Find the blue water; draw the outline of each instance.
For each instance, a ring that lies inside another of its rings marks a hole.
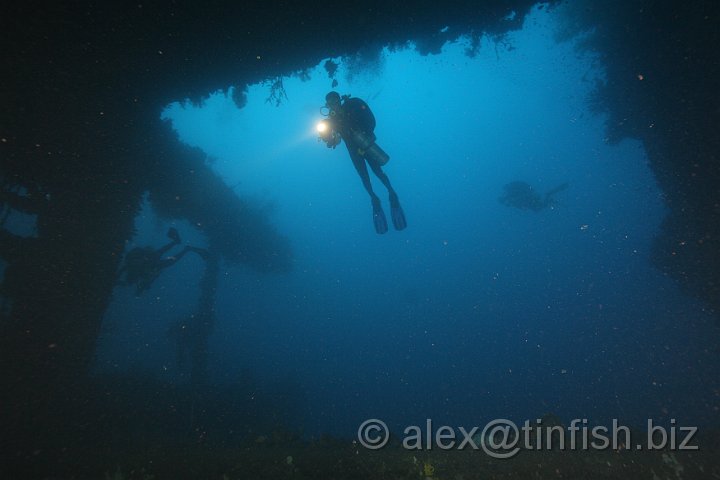
[[[375,416],[396,429],[431,418],[439,423],[472,426],[494,418],[533,419],[547,413],[604,423],[615,417],[629,424],[644,424],[644,419],[703,425],[718,423],[710,402],[718,388],[718,358],[710,315],[649,263],[650,248],[664,215],[663,199],[640,142],[630,139],[610,145],[604,134],[605,116],[591,112],[587,101],[596,81],[604,81],[602,64],[592,54],[580,52],[575,42],[555,43],[553,13],[537,10],[527,18],[524,29],[498,41],[485,37],[475,58],[465,55],[466,43],[447,44],[438,56],[420,56],[411,48],[385,52],[376,68],[355,72],[341,61],[337,91],[365,99],[376,116],[378,144],[392,157],[385,169],[404,206],[409,228],[379,236],[373,230],[370,202],[343,146],[331,151],[317,141],[314,129],[331,82],[321,65],[309,72],[312,79],[284,78],[287,99],[279,106],[267,101],[269,85],[251,85],[246,106],[239,110],[222,91],[209,96],[201,107],[174,103],[164,113],[184,141],[208,153],[212,167],[240,195],[266,204],[274,226],[291,240],[294,253],[293,271],[288,274],[258,274],[240,267],[223,266],[217,298],[217,321],[211,339],[209,371],[212,383],[232,383],[251,374],[257,388],[294,404],[293,426],[308,434],[352,435],[360,422]],[[144,371],[169,381],[186,382],[175,362],[168,326],[194,310],[204,263],[191,254],[161,276],[144,296],[135,298],[133,289],[118,287],[104,322],[97,362],[98,371]],[[506,183],[524,180],[541,193],[567,181],[554,207],[537,213],[505,206],[497,201]],[[167,227],[175,226],[188,244],[203,246],[205,239],[191,224],[161,222],[148,202],[137,220],[138,234],[129,246],[165,244]],[[374,185],[390,215],[385,188],[377,181]]]

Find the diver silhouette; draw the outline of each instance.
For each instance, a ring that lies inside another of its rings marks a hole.
[[[352,98],[348,95],[341,96],[336,91],[331,91],[326,96],[327,119],[318,125],[318,129],[321,139],[326,142],[328,148],[335,148],[342,139],[345,143],[354,166],[361,179],[363,186],[371,197],[374,227],[378,234],[385,234],[388,229],[387,221],[379,198],[373,191],[367,167],[369,165],[372,171],[388,190],[393,225],[396,230],[404,230],[407,226],[405,216],[400,204],[398,197],[382,167],[388,162],[389,156],[375,143],[376,139],[374,132],[376,124],[375,118],[366,102],[358,98]]]
[[[169,228],[167,235],[171,242],[157,250],[152,247],[137,247],[128,252],[125,258],[125,263],[118,273],[118,285],[136,285],[136,295],[139,296],[152,285],[163,270],[173,265],[189,252],[195,252],[202,256],[204,255],[203,249],[187,246],[176,255],[163,258],[164,254],[174,247],[180,244],[180,236],[175,228]],[[126,278],[120,279],[124,273]]]
[[[503,186],[504,192],[502,196],[498,198],[498,201],[506,206],[530,210],[537,212],[553,206],[554,202],[553,196],[569,187],[568,183],[562,184],[550,190],[543,196],[536,192],[531,185],[521,181],[514,181]]]

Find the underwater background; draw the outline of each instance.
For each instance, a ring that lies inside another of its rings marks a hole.
[[[211,167],[237,192],[267,204],[267,215],[294,246],[293,270],[285,274],[254,274],[241,268],[223,268],[217,292],[216,322],[209,338],[208,381],[232,384],[250,374],[257,383],[244,395],[281,396],[288,410],[283,421],[307,434],[352,436],[362,420],[379,417],[398,430],[429,418],[451,425],[478,425],[495,418],[534,419],[548,413],[605,425],[614,418],[639,426],[648,418],[717,425],[717,375],[719,364],[711,315],[649,263],[650,247],[665,212],[662,197],[641,144],[632,140],[610,143],[604,130],[605,117],[591,110],[591,92],[605,74],[596,57],[577,48],[577,40],[558,43],[554,14],[536,8],[521,29],[496,42],[485,36],[476,54],[468,56],[469,40],[446,44],[439,55],[421,56],[412,46],[386,51],[368,61],[340,61],[337,90],[367,100],[376,117],[378,142],[392,157],[384,168],[401,199],[410,226],[406,230],[377,236],[372,227],[370,203],[344,147],[328,150],[313,131],[331,83],[322,64],[302,77],[282,78],[285,96],[279,105],[269,99],[270,85],[251,85],[246,105],[238,110],[231,93],[215,93],[200,104],[171,104],[164,113],[183,141],[210,155]],[[189,256],[163,274],[147,294],[135,299],[134,290],[118,288],[104,323],[96,368],[100,371],[138,369],[176,382],[184,379],[175,362],[173,338],[166,334],[173,322],[193,312],[203,261]],[[504,184],[523,180],[542,193],[567,182],[567,189],[555,195],[552,206],[537,212],[500,203]],[[139,231],[132,245],[163,244],[166,228],[176,226],[189,244],[204,246],[190,224],[157,221],[148,203],[135,223]],[[375,190],[388,208],[386,189],[376,180]],[[274,415],[258,406],[257,415]]]

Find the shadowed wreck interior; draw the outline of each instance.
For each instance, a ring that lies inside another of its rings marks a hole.
[[[109,303],[124,247],[134,233],[133,221],[146,194],[162,218],[189,220],[207,236],[209,247],[226,261],[267,273],[288,271],[293,264],[289,240],[263,217],[259,206],[235,193],[207,166],[203,152],[183,145],[159,113],[170,102],[188,99],[199,101],[211,92],[246,85],[304,70],[329,57],[376,54],[383,47],[413,42],[423,54],[437,54],[444,43],[462,36],[501,35],[520,26],[534,2],[523,0],[497,0],[482,2],[352,1],[342,3],[349,16],[321,2],[163,2],[143,4],[118,2],[14,3],[2,15],[4,70],[0,92],[0,200],[5,208],[37,215],[37,237],[21,237],[0,228],[0,256],[6,263],[1,293],[8,303],[0,319],[0,359],[3,444],[11,439],[21,458],[32,455],[22,448],[36,449],[38,432],[44,432],[48,443],[78,426],[64,420],[86,402],[83,386],[104,311]],[[610,143],[629,137],[642,140],[669,210],[653,251],[653,263],[714,312],[720,308],[720,202],[718,198],[719,100],[702,96],[718,84],[718,8],[713,2],[623,1],[606,2],[577,2],[563,12],[565,38],[587,31],[584,47],[598,52],[607,72],[607,82],[596,89],[595,106],[608,115],[607,134]],[[186,172],[182,182],[165,172]]]

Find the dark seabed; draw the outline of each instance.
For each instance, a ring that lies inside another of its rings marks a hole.
[[[0,21],[7,69],[0,85],[0,301],[0,476],[12,479],[360,479],[617,478],[678,479],[720,478],[720,163],[719,57],[720,5],[716,1],[497,1],[479,2],[347,2],[340,4],[266,2],[137,4],[77,2],[71,5],[32,3],[9,8]],[[337,116],[324,105],[330,90],[364,100],[376,119],[374,148],[349,129],[351,99]],[[372,166],[378,146],[391,158],[382,168],[389,184],[369,172],[377,204],[364,188],[346,146]],[[315,127],[323,118],[342,133],[343,143],[328,149]]]

